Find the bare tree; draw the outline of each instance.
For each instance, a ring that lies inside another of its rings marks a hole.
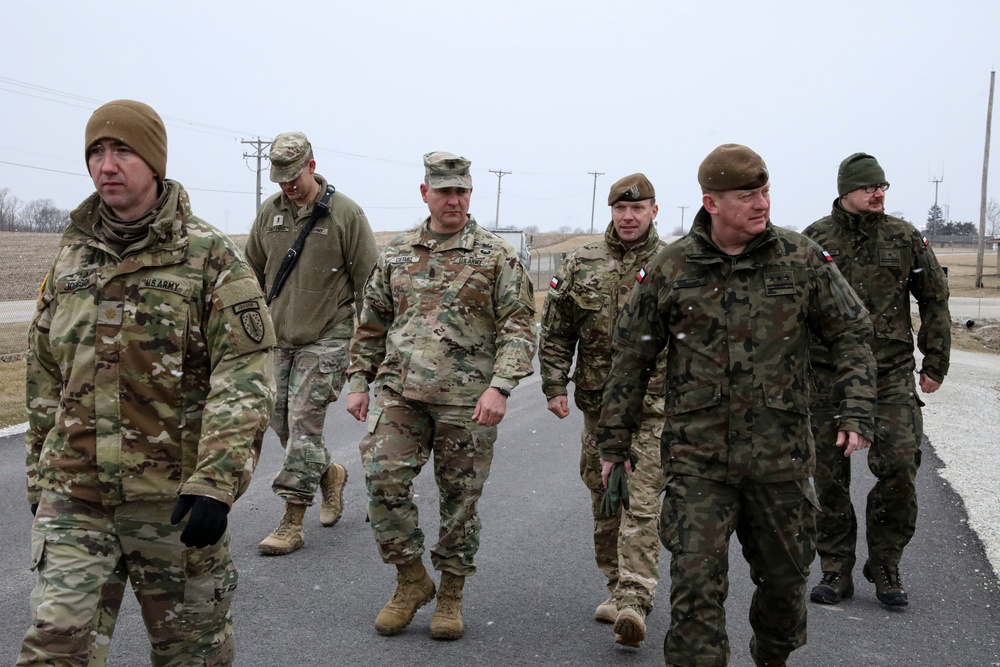
[[[0,231],[18,231],[19,211],[22,205],[19,200],[12,194],[8,188],[0,188]]]
[[[53,233],[62,231],[69,222],[69,211],[57,208],[51,198],[42,200],[35,200],[23,206],[18,217],[20,221],[18,228],[23,231],[27,231]]]
[[[988,202],[986,208],[986,218],[987,224],[986,229],[986,233],[989,238],[997,238],[1000,234],[1000,202],[991,198]]]

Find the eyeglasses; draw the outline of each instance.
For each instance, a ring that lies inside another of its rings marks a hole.
[[[880,189],[884,192],[888,190],[890,186],[890,184],[886,182],[862,187],[867,194],[873,194]]]

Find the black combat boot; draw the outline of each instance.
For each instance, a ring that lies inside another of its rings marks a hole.
[[[823,604],[838,604],[842,599],[851,598],[854,594],[853,575],[830,571],[824,571],[821,582],[812,589],[810,596],[811,601]]]
[[[898,565],[873,565],[867,561],[863,569],[863,574],[868,581],[875,584],[876,590],[876,596],[879,601],[888,606],[905,606],[909,603],[907,595],[900,578]]]

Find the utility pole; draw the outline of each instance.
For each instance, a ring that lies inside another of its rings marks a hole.
[[[935,184],[935,193],[934,206],[935,210],[938,209],[938,187],[941,182],[943,182],[943,169],[942,171],[942,175],[928,180]],[[934,241],[935,233],[940,233],[940,229],[928,229],[932,244]],[[947,221],[942,219],[942,223]]]
[[[680,224],[681,231],[681,235],[685,234],[684,233],[684,212],[688,206],[677,206],[681,211],[681,226]]]
[[[241,144],[247,144],[255,147],[256,151],[254,154],[244,153],[244,158],[256,158],[256,207],[255,211],[259,211],[261,204],[262,188],[261,183],[262,161],[264,157],[264,150],[271,146],[271,141],[262,141],[259,137],[255,140],[241,140]]]
[[[982,280],[984,264],[985,230],[986,219],[987,191],[988,170],[991,134],[991,121],[993,106],[995,71],[991,71],[989,100],[986,127],[986,131],[982,180],[979,234],[979,244],[977,256],[975,288],[979,289],[983,288]]]
[[[601,172],[587,172],[594,176],[594,182],[592,200],[592,211],[590,233],[594,235],[594,218],[595,214],[596,192],[596,184],[598,176],[605,175]]]
[[[500,170],[489,170],[490,172],[495,174],[498,176],[498,180],[497,201],[496,210],[495,229],[499,229],[499,210],[500,204],[501,182],[503,176],[510,174],[513,172]]]

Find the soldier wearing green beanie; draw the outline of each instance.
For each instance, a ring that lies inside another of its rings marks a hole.
[[[946,277],[926,239],[910,222],[885,214],[885,197],[889,186],[883,169],[873,155],[857,152],[842,160],[837,172],[838,198],[834,200],[831,214],[810,225],[803,233],[822,245],[871,313],[875,335],[870,346],[878,364],[876,432],[867,461],[877,481],[867,496],[866,521],[867,558],[861,573],[875,585],[876,598],[889,607],[909,604],[899,567],[903,552],[915,533],[917,510],[915,479],[921,461],[922,403],[917,393],[910,298],[915,297],[921,317],[917,344],[922,354],[918,386],[925,395],[937,390],[948,371],[950,352],[949,292]],[[817,339],[811,351],[816,390],[812,407],[816,458],[815,485],[822,509],[817,519],[817,550],[821,560],[822,580],[811,590],[811,601],[833,605],[854,595],[853,569],[856,563],[857,519],[850,495],[851,464],[835,437],[838,402],[828,392],[831,363],[829,350]]]
[[[131,581],[151,643],[152,665],[233,664],[235,648],[230,606],[238,578],[229,553],[228,511],[249,482],[273,405],[274,383],[270,349],[276,341],[262,291],[252,270],[229,238],[195,215],[182,184],[166,179],[167,137],[161,117],[145,103],[120,99],[97,108],[85,128],[85,155],[95,191],[72,212],[57,255],[41,289],[29,340],[27,367],[27,502],[35,516],[32,532],[38,543],[31,563],[39,581],[31,597],[32,625],[25,634],[16,664],[22,667],[61,664],[104,666],[127,580]]]
[[[770,220],[770,174],[761,156],[746,146],[725,143],[708,154],[697,172],[703,200],[689,234],[666,247],[647,263],[623,307],[614,330],[612,364],[603,388],[602,409],[595,434],[606,484],[613,464],[627,459],[637,444],[648,386],[661,355],[665,355],[665,415],[661,445],[666,487],[660,521],[660,541],[671,551],[671,619],[664,645],[666,665],[729,665],[730,651],[724,603],[728,589],[730,539],[736,532],[756,586],[749,613],[753,633],[749,652],[757,667],[784,667],[790,653],[806,643],[806,588],[813,547],[811,537],[816,503],[811,484],[812,441],[808,408],[809,384],[808,351],[813,335],[824,339],[837,363],[829,386],[837,388],[842,407],[837,434],[853,447],[865,447],[872,434],[871,413],[875,404],[874,363],[867,345],[872,328],[863,305],[818,246],[798,233],[773,225]]]

